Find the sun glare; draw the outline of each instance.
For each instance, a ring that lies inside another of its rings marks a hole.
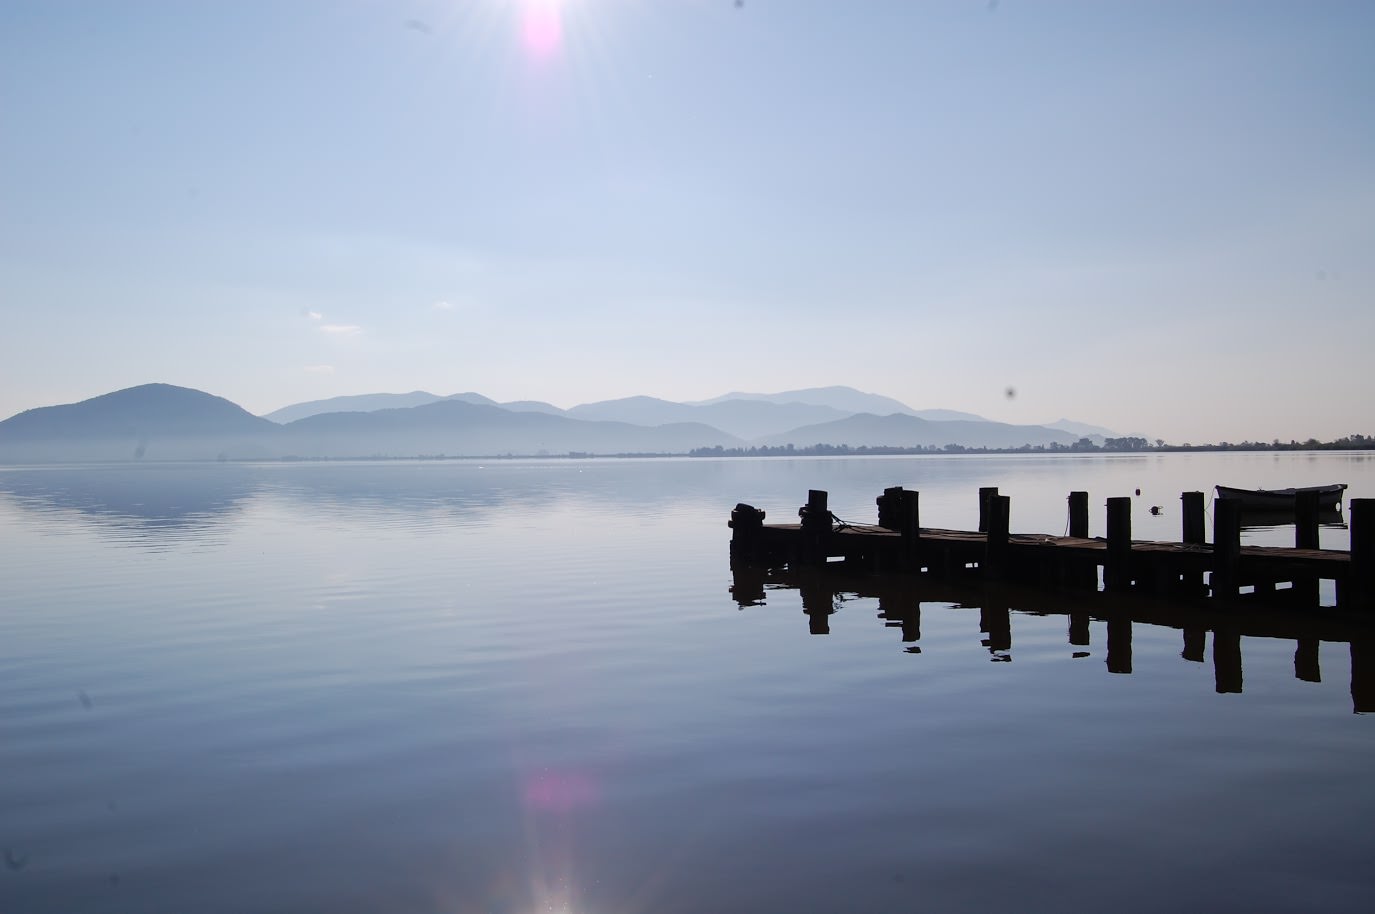
[[[563,34],[562,10],[565,0],[521,0],[520,25],[522,42],[528,53],[539,60],[555,56],[562,46]]]

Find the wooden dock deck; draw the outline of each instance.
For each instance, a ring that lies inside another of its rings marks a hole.
[[[919,526],[919,492],[891,487],[878,497],[879,524],[841,524],[827,508],[827,492],[812,490],[796,524],[764,524],[765,512],[742,503],[731,514],[731,561],[768,567],[802,567],[842,562],[851,570],[896,571],[940,577],[970,576],[1084,590],[1128,591],[1235,601],[1242,599],[1317,607],[1321,580],[1335,581],[1339,607],[1375,610],[1375,499],[1352,499],[1350,512],[1351,550],[1317,549],[1317,505],[1301,506],[1297,514],[1295,547],[1241,545],[1242,506],[1230,498],[1215,501],[1213,541],[1205,542],[1202,492],[1185,493],[1181,542],[1134,541],[1130,534],[1130,498],[1107,499],[1107,537],[1088,537],[1087,492],[1070,493],[1070,536],[1015,533],[1008,531],[1009,499],[991,488],[981,489],[979,531],[938,529]]]

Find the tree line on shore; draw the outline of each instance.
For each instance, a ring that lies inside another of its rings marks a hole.
[[[1072,444],[1023,445],[1015,448],[969,447],[957,444],[906,447],[833,445],[820,443],[807,446],[784,445],[725,448],[720,446],[696,448],[688,453],[693,457],[776,456],[855,456],[880,455],[1057,453],[1066,454],[1102,452],[1115,453],[1216,451],[1244,451],[1375,450],[1375,436],[1354,434],[1328,441],[1314,439],[1264,442],[1260,441],[1223,442],[1203,444],[1171,444],[1159,439],[1153,441],[1140,437],[1105,438],[1101,445],[1085,437]]]

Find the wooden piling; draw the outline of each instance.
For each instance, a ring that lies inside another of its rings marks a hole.
[[[1070,491],[1068,498],[1069,517],[1068,532],[1069,537],[1089,538],[1089,514],[1088,491]]]
[[[1181,493],[1181,542],[1190,545],[1202,545],[1206,544],[1204,493],[1197,491]],[[1188,570],[1180,573],[1177,585],[1184,594],[1196,595],[1204,592],[1202,571]]]
[[[1213,551],[1214,563],[1210,581],[1212,595],[1215,599],[1234,600],[1238,594],[1238,572],[1240,556],[1241,504],[1237,499],[1219,498],[1214,503],[1214,536]]]
[[[744,503],[738,503],[732,511],[728,525],[733,531],[730,546],[730,555],[733,562],[750,563],[758,560],[759,544],[766,512]]]
[[[1318,491],[1297,491],[1295,498],[1295,548],[1304,549],[1319,549],[1319,502]]]
[[[1350,538],[1350,562],[1345,590],[1351,607],[1360,610],[1375,610],[1375,499],[1367,498],[1351,499],[1349,516]]]
[[[1195,491],[1181,493],[1182,543],[1201,545],[1206,542],[1204,499],[1204,493]]]
[[[988,579],[995,580],[1003,578],[1007,572],[1007,562],[1009,545],[1010,497],[993,494],[988,499],[986,542],[985,554],[981,569],[983,576]]]
[[[902,539],[902,564],[908,568],[920,568],[920,530],[919,491],[899,490],[900,524],[899,529]]]
[[[998,496],[999,492],[998,487],[981,487],[979,490],[979,519],[978,532],[985,533],[988,531],[988,520],[989,504],[990,500]]]
[[[901,486],[884,488],[883,494],[876,499],[876,504],[878,508],[878,526],[888,529],[895,530],[901,530],[901,494],[904,490]]]
[[[1132,582],[1131,567],[1131,499],[1127,497],[1107,498],[1107,543],[1104,574],[1105,590],[1118,592],[1129,590]]]
[[[823,490],[809,490],[807,504],[799,509],[802,532],[799,560],[803,564],[823,564],[827,561],[829,542],[832,525],[832,518],[828,508],[828,493]]]

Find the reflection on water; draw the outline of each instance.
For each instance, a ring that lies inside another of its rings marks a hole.
[[[1108,673],[1132,674],[1134,626],[1148,626],[1175,629],[1181,633],[1180,658],[1195,663],[1205,662],[1207,639],[1211,635],[1215,691],[1220,694],[1244,692],[1242,637],[1278,639],[1294,642],[1294,679],[1321,683],[1320,644],[1325,641],[1349,647],[1352,708],[1358,713],[1375,711],[1375,660],[1369,645],[1375,642],[1375,619],[1315,612],[1251,612],[1243,614],[1200,606],[1183,606],[1118,596],[1047,593],[995,584],[965,584],[904,575],[856,575],[822,567],[778,570],[740,564],[732,568],[731,596],[741,609],[786,603],[786,594],[796,591],[811,635],[831,634],[831,616],[848,601],[873,601],[883,626],[898,629],[907,653],[920,653],[922,604],[935,611],[977,610],[980,643],[994,663],[1013,661],[1013,613],[1038,616],[1063,615],[1066,619],[1066,644],[1076,647],[1091,646],[1090,623],[1097,620],[1105,626],[1104,661]],[[1081,660],[1089,652],[1075,651],[1070,656]]]
[[[1070,489],[1106,496],[1141,490],[1148,505],[1231,478],[1258,484],[1350,479],[1355,494],[1375,495],[1375,468],[1361,476],[1346,459],[1179,458],[412,462],[0,468],[0,850],[0,912],[250,911],[610,912],[982,910],[996,903],[1025,912],[1140,911],[1186,906],[1212,911],[1367,910],[1375,885],[1364,860],[1375,797],[1368,788],[1374,717],[1348,713],[1372,691],[1370,643],[1333,628],[1296,628],[1274,616],[1177,618],[1148,604],[1067,603],[1056,596],[738,575],[726,600],[729,508],[742,499],[789,514],[808,487],[826,488],[840,516],[868,518],[885,486],[918,487],[930,524],[968,526],[980,485],[1001,485],[1018,529],[1058,531]],[[1142,536],[1169,539],[1180,521],[1140,512]],[[1323,528],[1324,545],[1339,546],[1346,531]]]

